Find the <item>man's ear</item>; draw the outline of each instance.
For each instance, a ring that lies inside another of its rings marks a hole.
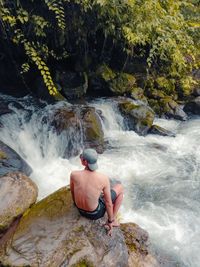
[[[88,164],[87,160],[83,159],[81,159],[82,165],[87,166]]]

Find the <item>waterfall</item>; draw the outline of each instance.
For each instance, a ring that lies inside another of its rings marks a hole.
[[[135,222],[148,231],[152,245],[161,258],[163,267],[199,267],[200,259],[200,227],[200,152],[199,148],[200,132],[200,118],[196,117],[184,122],[174,120],[156,119],[155,123],[176,133],[176,137],[165,137],[156,135],[140,136],[133,131],[128,131],[124,124],[123,118],[118,111],[115,101],[103,99],[89,102],[88,104],[101,111],[101,118],[106,140],[109,142],[109,147],[103,154],[99,155],[99,171],[105,173],[111,178],[115,178],[121,181],[125,188],[124,201],[120,211],[123,222]],[[45,115],[51,113],[57,105],[70,105],[64,102],[53,105],[42,104],[42,108],[34,103],[29,97],[16,100],[11,99],[10,107],[14,112],[0,116],[0,124],[4,126],[0,128],[0,139],[11,147],[23,157],[33,169],[31,177],[39,187],[39,197],[41,198],[61,187],[68,184],[70,172],[75,169],[82,169],[78,157],[67,159],[63,158],[64,149],[70,138],[81,147],[81,133],[71,133],[67,135],[56,135],[45,121]],[[14,102],[20,104],[24,109],[18,108]]]

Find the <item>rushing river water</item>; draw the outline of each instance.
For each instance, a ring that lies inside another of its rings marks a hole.
[[[99,158],[99,171],[106,173],[109,177],[119,179],[125,187],[125,195],[121,212],[122,222],[135,222],[148,231],[150,235],[150,240],[157,254],[161,256],[162,266],[169,267],[200,267],[200,153],[199,147],[200,133],[200,118],[196,117],[184,122],[172,120],[157,119],[153,122],[176,133],[176,137],[164,137],[156,135],[138,136],[135,132],[126,130],[123,119],[117,110],[113,101],[109,100],[92,101],[88,104],[102,111],[104,119],[102,120],[105,137],[109,143],[109,147]],[[69,141],[70,136],[58,136],[52,132],[48,124],[44,124],[43,115],[49,113],[57,107],[66,104],[62,103],[47,106],[43,102],[43,109],[35,104],[31,98],[27,98],[15,100],[11,98],[10,108],[15,112],[1,116],[0,121],[3,126],[0,130],[0,139],[11,147],[21,155],[33,169],[31,177],[37,184],[39,188],[39,198],[42,198],[57,189],[69,183],[69,175],[72,170],[82,168],[78,157],[67,160],[62,157],[64,144]],[[77,146],[81,146],[81,138],[77,138]],[[19,104],[23,106],[25,110],[19,109]],[[3,97],[8,100],[8,96]]]

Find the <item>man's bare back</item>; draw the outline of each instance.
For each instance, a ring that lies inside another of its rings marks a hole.
[[[74,190],[74,199],[76,206],[80,208],[81,209],[88,211],[93,211],[97,208],[100,195],[105,191],[108,191],[107,198],[110,198],[110,186],[108,177],[102,174],[95,171],[92,172],[84,169],[85,170],[79,171],[75,171],[71,173],[71,178],[73,182]]]

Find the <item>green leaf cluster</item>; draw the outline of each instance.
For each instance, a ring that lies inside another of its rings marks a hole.
[[[1,34],[4,38],[6,42],[8,41],[15,45],[18,49],[22,49],[27,57],[27,61],[22,67],[22,73],[31,69],[31,63],[36,65],[51,95],[57,93],[50,71],[49,62],[57,63],[66,62],[65,60],[71,58],[81,61],[83,71],[93,71],[97,66],[105,63],[109,66],[112,65],[113,58],[117,55],[123,55],[120,60],[121,65],[115,67],[118,72],[125,68],[128,62],[134,62],[135,58],[140,58],[145,62],[147,75],[150,77],[164,77],[174,82],[172,88],[177,81],[184,81],[190,72],[195,68],[199,67],[199,46],[200,35],[199,31],[200,23],[199,17],[200,11],[199,0],[122,0],[45,0],[37,1],[33,0],[29,1],[23,0],[18,1],[12,0],[0,0],[0,19],[2,27]],[[192,82],[187,82],[188,87],[192,86]],[[167,84],[163,79],[160,83]],[[170,91],[170,87],[165,87]]]

